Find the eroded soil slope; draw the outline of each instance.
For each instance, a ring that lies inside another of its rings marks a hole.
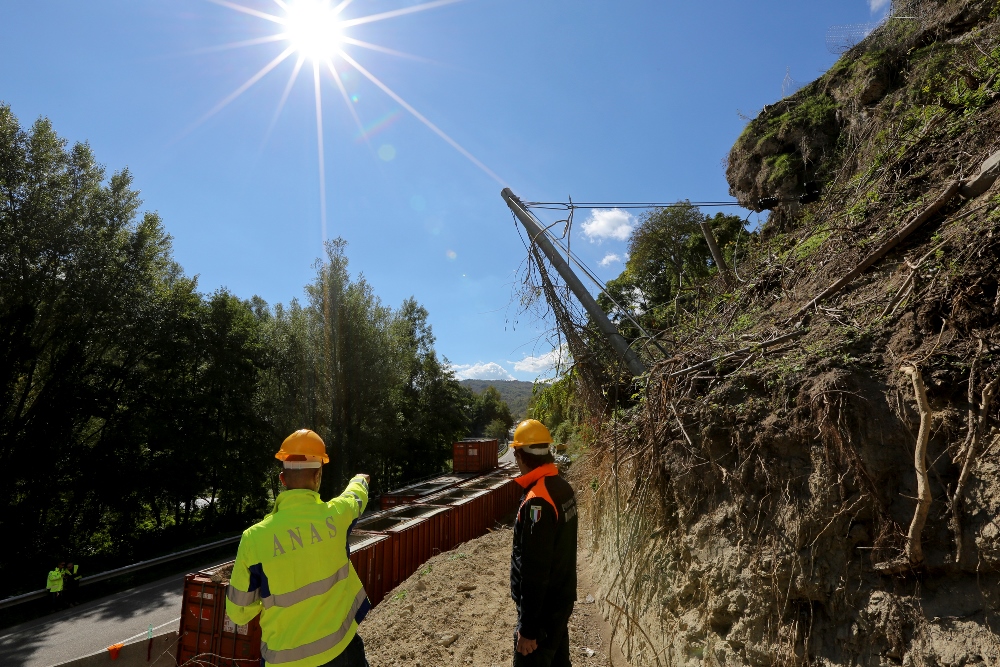
[[[461,545],[455,550],[435,556],[419,571],[404,582],[369,614],[360,629],[372,667],[433,667],[449,665],[488,667],[510,666],[516,613],[509,591],[509,565],[512,529],[501,529]],[[579,562],[579,598],[570,625],[571,658],[576,665],[606,665],[610,632],[595,603],[591,588],[591,564],[581,547]],[[621,666],[624,662],[619,658],[614,664]]]
[[[740,281],[731,289],[719,282],[703,285],[696,311],[677,311],[675,324],[659,336],[669,354],[658,361],[632,408],[610,413],[593,449],[585,490],[603,563],[599,598],[607,598],[636,665],[893,665],[949,667],[1000,664],[1000,296],[1000,183],[983,192],[954,195],[925,219],[918,215],[1000,150],[1000,4],[992,0],[910,0],[906,8],[814,82],[761,112],[737,141],[727,161],[730,190],[747,207],[771,212],[761,232],[744,238],[735,266]],[[810,302],[918,218],[916,231],[819,303]],[[923,416],[914,374],[921,378],[929,406]],[[923,422],[927,455],[918,455]]]

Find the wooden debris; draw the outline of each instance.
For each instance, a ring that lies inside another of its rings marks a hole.
[[[798,337],[806,333],[807,329],[800,329],[767,341],[762,342],[750,347],[746,347],[732,352],[709,359],[689,367],[670,373],[668,377],[673,377],[697,370],[737,355],[749,353],[755,350],[768,348],[780,344]]]
[[[958,194],[961,187],[961,181],[956,180],[951,182],[940,196],[919,214],[894,234],[853,269],[796,311],[789,321],[796,319],[820,302],[837,293],[856,278],[887,254],[932,217]]]

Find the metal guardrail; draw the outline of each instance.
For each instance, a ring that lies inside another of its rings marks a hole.
[[[80,582],[81,586],[95,583],[181,558],[213,549],[218,547],[237,542],[241,539],[241,534],[199,546],[136,563],[130,565],[85,577]],[[24,594],[7,598],[0,600],[0,609],[2,609],[45,597],[48,593],[47,589],[41,589]]]

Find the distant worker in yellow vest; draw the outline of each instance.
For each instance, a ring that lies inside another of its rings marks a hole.
[[[57,567],[48,573],[46,587],[49,592],[50,605],[54,608],[58,604],[64,585],[63,578],[65,563],[60,561]]]
[[[568,624],[577,595],[577,542],[578,522],[575,494],[570,484],[561,477],[550,448],[553,439],[543,423],[529,418],[516,427],[512,444],[516,463],[521,474],[515,481],[525,490],[515,520],[511,561],[511,594],[517,608],[517,625],[514,635],[513,667],[570,667]]]
[[[341,495],[326,503],[319,496],[323,464],[329,462],[324,441],[314,431],[302,429],[287,437],[275,457],[282,462],[281,483],[287,489],[277,496],[272,513],[243,533],[227,593],[226,610],[232,622],[243,626],[259,613],[262,633],[261,654],[265,664],[286,667],[368,667],[363,642],[356,630],[371,607],[362,584],[349,560],[348,533],[367,506],[369,475],[356,474]]]

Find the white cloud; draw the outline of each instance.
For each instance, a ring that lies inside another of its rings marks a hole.
[[[545,354],[534,356],[527,356],[520,361],[512,362],[515,371],[522,372],[548,375],[551,371],[557,370],[561,371],[565,370],[569,363],[570,357],[567,346],[564,343],[561,347],[556,348]]]
[[[516,378],[500,365],[494,362],[480,362],[475,364],[457,365],[452,365],[451,368],[459,380],[469,379],[494,380],[515,380]]]
[[[599,265],[603,267],[607,267],[613,263],[622,262],[622,257],[617,254],[613,253],[607,253],[605,257],[600,260]]]
[[[891,0],[869,0],[869,4],[871,12],[875,13],[883,9],[890,4]]]
[[[584,233],[591,242],[598,242],[604,239],[613,239],[621,241],[627,240],[635,226],[633,216],[626,211],[616,208],[608,210],[592,209],[589,218],[583,222],[582,227]]]

